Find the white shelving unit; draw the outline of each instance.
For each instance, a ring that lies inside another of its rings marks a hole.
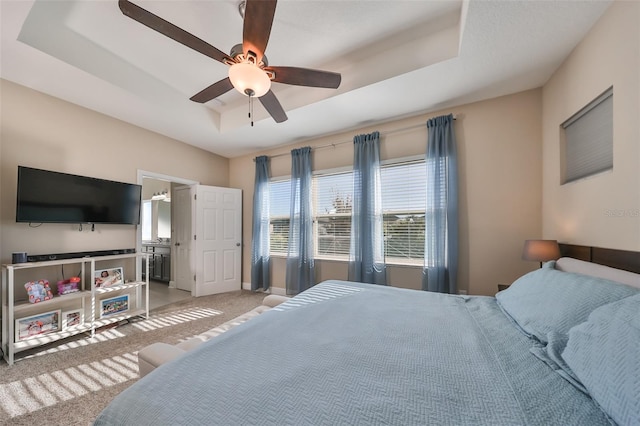
[[[149,286],[148,255],[144,253],[131,253],[115,255],[2,265],[2,347],[4,358],[9,365],[13,365],[16,353],[54,342],[78,334],[89,332],[93,338],[96,329],[136,316],[149,317]],[[20,270],[50,268],[65,265],[79,265],[81,280],[79,286],[79,291],[64,295],[54,295],[52,299],[36,303],[15,300],[17,286],[23,286],[23,282],[16,283],[16,275]],[[16,338],[16,320],[63,309],[64,306],[69,310],[80,310],[84,315],[84,323],[62,330],[62,317],[58,321],[58,330],[32,336],[22,340]],[[112,263],[119,259],[135,259],[135,278],[122,284],[101,288],[94,285],[95,270],[103,269],[101,265]],[[128,309],[120,313],[102,317],[100,301],[119,295],[129,295]],[[144,281],[142,277],[141,264],[146,268]],[[141,262],[144,257],[147,262]]]

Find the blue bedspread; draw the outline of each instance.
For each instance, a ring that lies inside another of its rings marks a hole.
[[[277,307],[207,342],[186,355],[155,370],[115,398],[96,420],[95,425],[519,425],[605,425],[610,423],[594,402],[530,353],[531,341],[520,332],[500,310],[494,298],[454,296],[340,281],[326,281]]]

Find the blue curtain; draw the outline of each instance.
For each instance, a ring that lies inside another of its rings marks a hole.
[[[386,285],[386,266],[384,260],[383,218],[382,212],[379,143],[379,132],[366,135],[359,135],[354,138],[353,202],[352,207],[350,254],[348,269],[348,280],[353,281]]]
[[[271,261],[269,253],[269,220],[270,216],[269,201],[269,162],[267,156],[260,156],[255,158],[255,179],[253,201],[252,255],[251,260],[251,288],[253,292],[261,289],[267,291],[270,287],[270,273]]]
[[[305,147],[292,150],[291,186],[290,219],[288,246],[288,255],[286,265],[286,291],[288,295],[295,295],[315,285],[315,274],[312,211],[311,188],[312,181],[311,164],[311,147]]]
[[[422,284],[423,290],[455,294],[457,290],[458,244],[458,173],[455,135],[453,125],[454,121],[453,114],[434,118],[427,121],[428,137],[426,158],[427,178],[427,193],[425,227],[425,253]]]

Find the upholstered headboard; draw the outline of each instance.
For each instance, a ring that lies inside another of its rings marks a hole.
[[[568,257],[607,266],[613,268],[640,274],[640,252],[593,247],[560,243],[560,252],[563,257]]]
[[[635,287],[640,288],[640,274],[638,274],[614,268],[569,257],[562,257],[556,261],[556,269],[561,270],[566,272],[579,273],[586,275],[602,278],[621,283]]]

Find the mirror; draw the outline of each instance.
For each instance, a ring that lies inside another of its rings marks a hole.
[[[142,241],[157,241],[160,239],[171,239],[171,203],[163,200],[145,200],[142,204],[141,227],[142,225]]]
[[[157,207],[155,208],[157,211],[157,238],[170,239],[171,237],[171,203],[163,200],[164,201],[152,201],[152,203],[157,203]]]
[[[141,232],[142,242],[159,242],[161,239],[164,242],[169,242],[171,238],[171,189],[172,183],[164,180],[149,178],[143,178],[142,191]]]

